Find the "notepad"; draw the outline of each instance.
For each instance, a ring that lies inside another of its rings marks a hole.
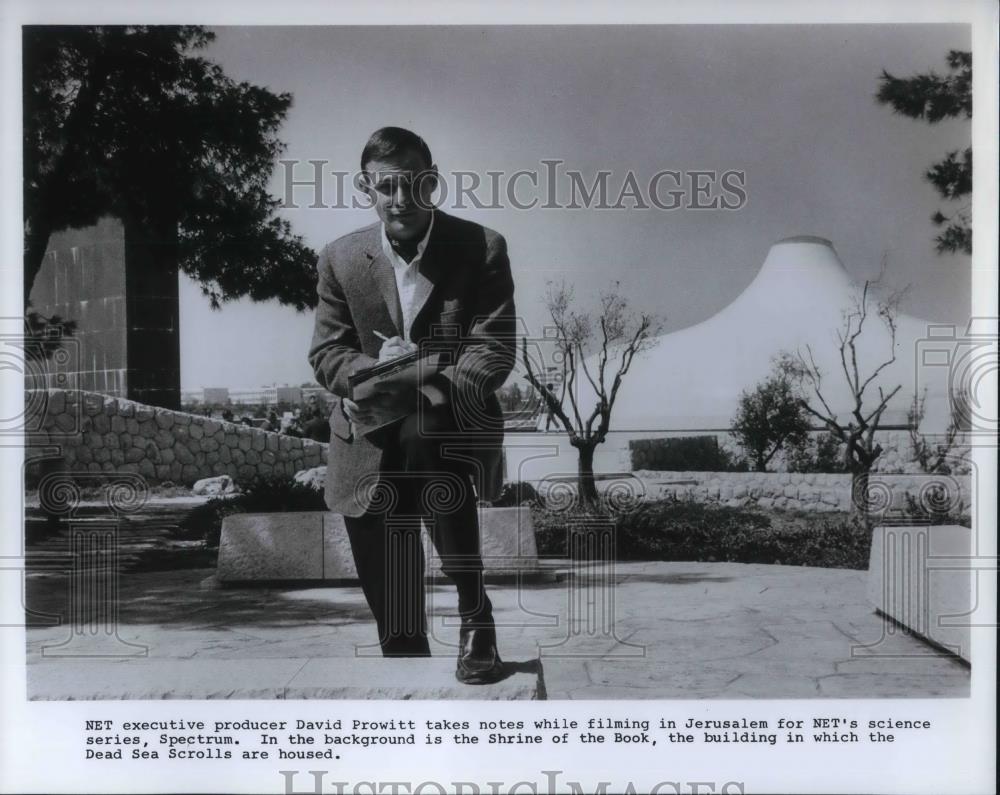
[[[450,357],[446,352],[438,351],[422,352],[414,351],[354,372],[348,378],[351,400],[360,403],[379,394],[415,391],[432,377],[442,371],[450,362]],[[363,426],[358,423],[361,434],[367,434],[400,420],[411,412],[404,412],[376,426]]]

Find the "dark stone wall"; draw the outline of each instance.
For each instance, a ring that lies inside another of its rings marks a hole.
[[[30,294],[33,309],[47,316],[58,315],[77,324],[66,350],[70,353],[68,371],[69,385],[77,389],[121,397],[167,408],[180,407],[179,299],[177,265],[174,250],[175,236],[123,223],[107,216],[91,227],[58,231],[51,236],[44,260]],[[50,387],[66,387],[67,383],[45,383]]]

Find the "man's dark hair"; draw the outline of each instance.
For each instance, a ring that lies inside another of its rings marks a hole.
[[[421,137],[411,131],[403,128],[390,126],[378,129],[370,136],[361,154],[361,170],[364,171],[368,163],[375,160],[386,160],[408,150],[415,150],[420,154],[425,163],[425,167],[430,168],[433,164],[433,159],[429,147]]]

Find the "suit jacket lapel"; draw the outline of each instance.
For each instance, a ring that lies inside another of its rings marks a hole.
[[[425,336],[428,316],[435,306],[447,281],[450,262],[447,249],[447,228],[448,216],[437,209],[432,231],[420,263],[420,273],[433,283],[432,289],[426,300],[414,319],[411,330],[411,336],[415,338]]]
[[[369,258],[368,271],[369,275],[383,300],[389,316],[394,326],[394,333],[398,336],[403,336],[403,324],[402,313],[395,276],[392,265],[382,250],[379,237],[381,233],[380,227],[376,227],[375,246],[369,245],[365,255]]]

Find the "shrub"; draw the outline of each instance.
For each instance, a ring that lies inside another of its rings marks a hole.
[[[542,501],[533,505],[531,510],[536,539],[536,545],[539,555],[543,557],[569,557],[568,541],[571,532],[583,532],[584,527],[593,527],[596,523],[605,524],[613,520],[607,512],[582,508],[575,502],[559,508],[548,508]]]
[[[703,505],[694,501],[659,501],[644,504],[620,515],[576,509],[557,511],[537,507],[532,511],[540,555],[565,557],[569,554],[568,541],[572,536],[614,524],[616,559],[621,560],[718,561],[867,569],[872,531],[866,523],[844,514],[817,515],[776,512],[766,513],[754,510]]]
[[[826,432],[795,445],[791,445],[786,452],[788,472],[807,473],[841,473],[847,471],[844,461],[844,444],[830,432]]]
[[[971,528],[971,515],[960,510],[956,511],[949,501],[947,491],[941,487],[934,490],[921,501],[909,493],[905,494],[906,506],[904,510],[904,522],[908,524],[933,526],[938,525],[961,525]]]
[[[700,436],[633,440],[629,442],[632,470],[677,471],[714,471],[718,472],[731,471],[738,468],[731,455],[724,449],[720,447],[717,436]]]
[[[180,528],[194,536],[203,537],[207,546],[218,547],[222,523],[225,516],[237,513],[289,512],[326,510],[323,492],[295,481],[292,476],[281,475],[277,476],[260,476],[237,483],[241,493],[231,497],[216,497],[192,510],[180,523]]]
[[[519,481],[504,483],[500,494],[497,499],[492,502],[492,507],[517,507],[527,502],[532,504],[537,502],[539,498],[537,491],[530,483]]]

